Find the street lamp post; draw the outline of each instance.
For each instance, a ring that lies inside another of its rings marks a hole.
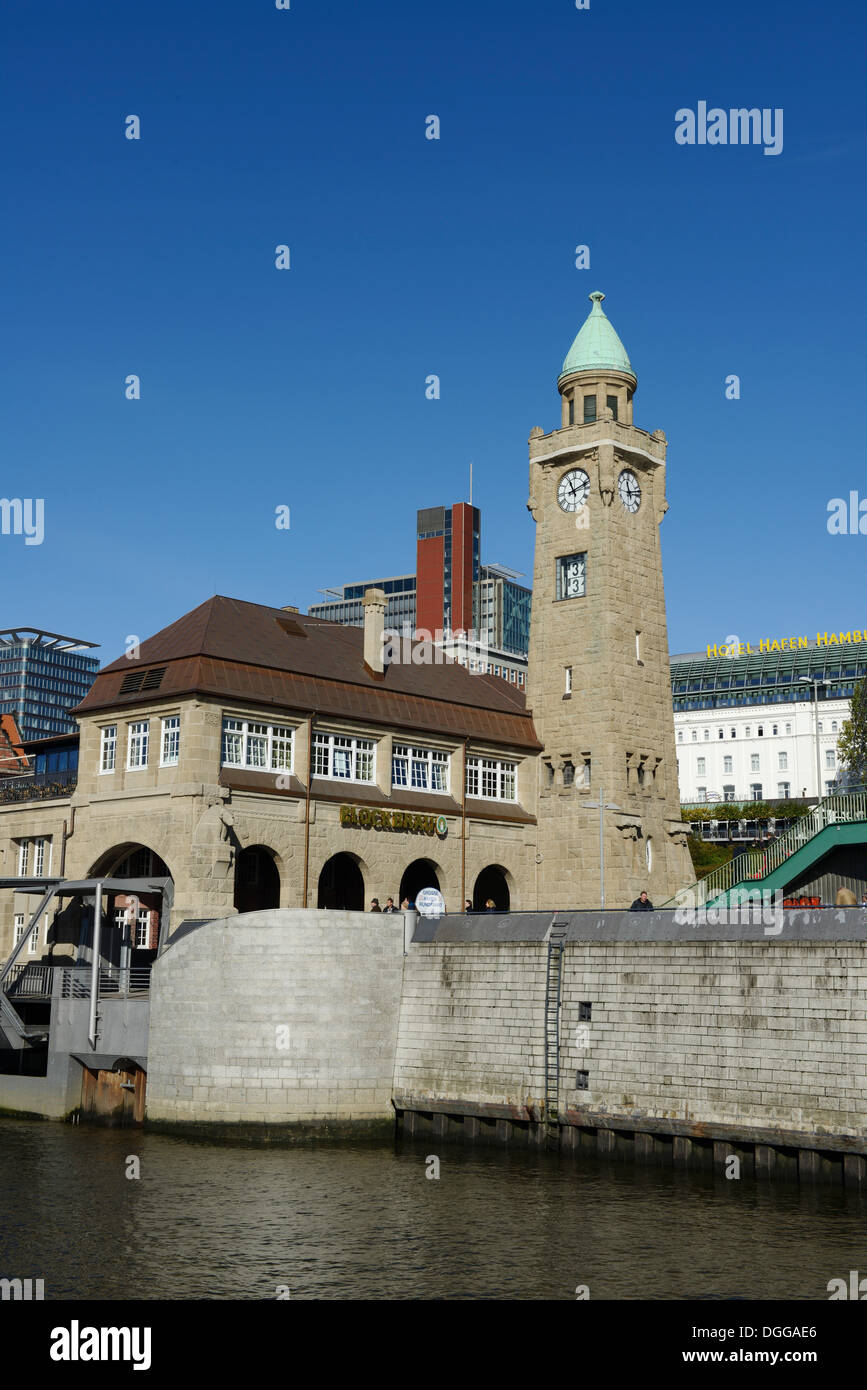
[[[814,693],[814,730],[817,785],[817,800],[822,800],[822,792],[818,722],[818,685],[824,685],[828,686],[832,683],[827,679],[806,676],[802,676],[798,679],[812,684]]]
[[[613,803],[605,803],[603,790],[600,786],[599,800],[585,803],[588,809],[599,809],[599,840],[600,864],[601,909],[605,908],[605,878],[604,855],[604,809],[610,809],[618,811],[624,809]]]

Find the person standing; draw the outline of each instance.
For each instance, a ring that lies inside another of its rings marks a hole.
[[[394,905],[393,897],[388,897],[385,906],[383,910],[384,913],[393,913],[397,911]]]
[[[642,890],[638,898],[634,900],[630,908],[631,912],[640,911],[653,911],[653,905],[648,896],[646,890]]]
[[[378,913],[381,912],[379,901],[376,897],[371,900],[371,905],[369,911]]]

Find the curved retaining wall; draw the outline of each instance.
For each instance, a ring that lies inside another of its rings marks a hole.
[[[174,941],[155,964],[152,977],[150,1046],[148,1060],[147,1121],[157,1125],[296,1125],[313,1129],[395,1122],[391,1098],[404,957],[404,916],[330,911],[273,910],[206,922]]]

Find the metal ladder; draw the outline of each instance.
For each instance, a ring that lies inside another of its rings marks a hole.
[[[548,1127],[549,1141],[553,1136],[552,1131],[558,1133],[559,1103],[559,1081],[560,1011],[563,957],[566,937],[566,924],[557,921],[556,916],[551,926],[548,944],[545,1006],[545,1123]]]

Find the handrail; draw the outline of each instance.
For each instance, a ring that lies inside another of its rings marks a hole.
[[[747,851],[678,892],[661,907],[701,905],[719,896],[738,884],[762,879],[775,870],[829,824],[867,821],[867,793],[826,797],[782,835],[759,850]]]

